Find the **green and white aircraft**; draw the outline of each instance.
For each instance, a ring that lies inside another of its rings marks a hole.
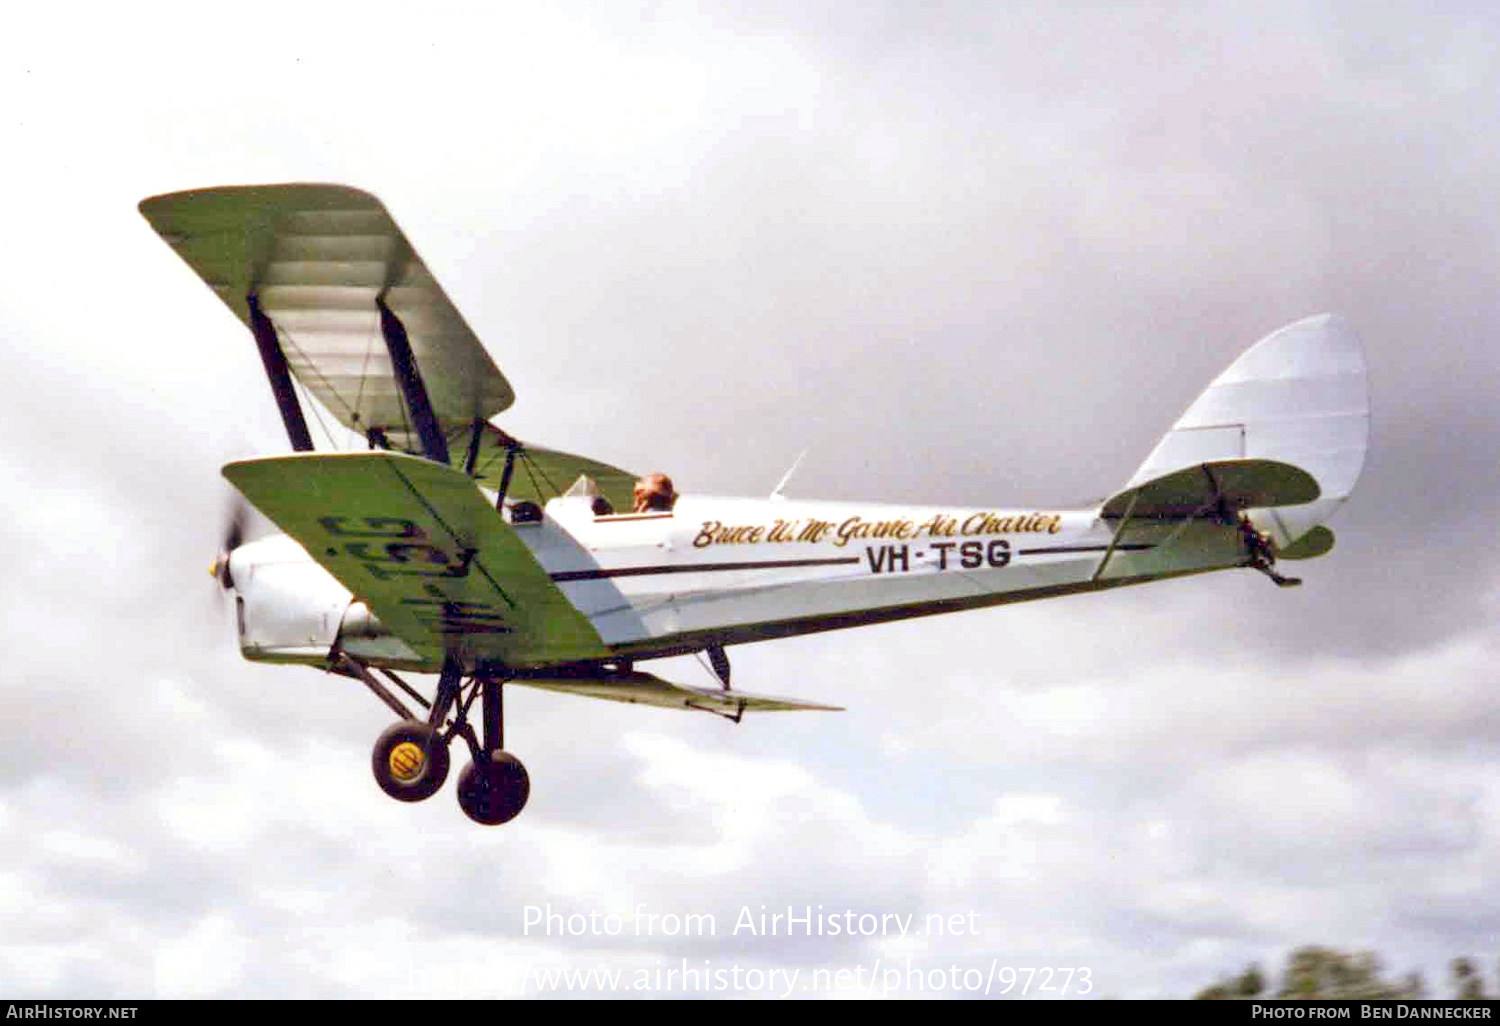
[[[669,480],[519,441],[493,422],[515,399],[507,381],[380,202],[368,193],[337,185],[288,184],[204,189],[152,197],[139,205],[149,223],[252,331],[294,452],[230,463],[222,473],[285,533],[246,542],[236,517],[213,572],[234,597],[241,652],[249,660],[314,666],[362,681],[400,717],[375,745],[371,764],[380,787],[400,801],[424,800],[443,786],[453,738],[463,737],[473,758],[458,779],[459,804],[478,823],[503,823],[522,810],[531,788],[524,766],[503,748],[502,685],[512,683],[619,701],[700,710],[738,720],[748,711],[834,708],[732,689],[727,648],[735,644],[1097,590],[1222,569],[1252,568],[1288,586],[1276,563],[1326,554],[1334,535],[1322,524],[1350,494],[1364,464],[1369,420],[1365,359],[1349,324],[1325,314],[1284,326],[1249,349],[1207,387],[1120,490],[1095,508],[1071,509],[843,503],[675,495]],[[316,452],[294,382],[369,446],[367,451]],[[709,688],[669,682],[638,667],[651,659],[705,653],[719,681]],[[401,671],[438,675],[430,700],[399,675]],[[468,720],[477,700],[479,730]]]

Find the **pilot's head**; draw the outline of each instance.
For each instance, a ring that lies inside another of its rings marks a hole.
[[[638,479],[634,486],[634,512],[670,511],[675,503],[676,495],[672,481],[665,473],[655,472]]]

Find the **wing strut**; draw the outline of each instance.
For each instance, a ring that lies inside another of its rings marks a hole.
[[[446,439],[440,428],[411,349],[407,332],[399,318],[389,309],[383,294],[376,297],[382,332],[391,360],[394,374],[423,446],[424,454],[430,459],[446,465],[450,460]]]
[[[517,457],[522,447],[520,442],[502,430],[491,425],[491,430],[495,433],[506,450],[506,457],[496,499],[495,507],[497,511],[502,510],[513,476]]]
[[[383,701],[401,719],[415,721],[419,719],[368,670],[364,665],[341,651],[337,651],[334,663],[336,669],[343,674],[362,681],[370,691]]]
[[[472,424],[471,435],[464,467],[464,472],[470,476],[474,476],[477,463],[480,445],[485,426],[485,421],[477,417]]]
[[[730,680],[731,676],[731,667],[727,654],[722,645],[710,645],[706,650],[714,671],[725,691],[731,690]]]
[[[273,324],[260,308],[258,296],[251,291],[246,298],[249,310],[251,328],[259,349],[262,361],[291,443],[295,451],[312,451],[314,447],[306,421],[296,396],[286,360]]]
[[[518,447],[513,446],[508,449],[496,502],[498,509],[502,507],[513,476]]]
[[[1112,538],[1105,552],[1091,578],[1092,581],[1098,581],[1106,567],[1125,531],[1139,498],[1140,492],[1136,491],[1132,495]]]

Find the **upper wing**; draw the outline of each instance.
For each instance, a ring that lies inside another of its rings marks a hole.
[[[468,664],[495,659],[515,668],[605,658],[610,653],[591,624],[563,595],[515,532],[484,499],[472,479],[451,467],[396,452],[289,455],[231,463],[222,472],[251,502],[300,543],[312,557],[369,606],[384,625],[436,666],[452,654]]]
[[[159,196],[142,201],[139,209],[152,226],[247,326],[251,326],[251,295],[273,324],[291,371],[344,425],[363,435],[377,429],[397,448],[420,448],[383,340],[377,297],[382,297],[404,327],[439,427],[449,436],[507,408],[515,400],[513,390],[380,202],[365,192],[338,185],[292,184],[202,189]]]

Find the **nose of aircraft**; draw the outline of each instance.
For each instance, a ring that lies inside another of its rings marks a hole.
[[[243,500],[237,499],[232,506],[224,526],[217,555],[209,569],[210,575],[218,580],[221,587],[226,590],[234,588],[234,582],[230,567],[232,554],[244,541],[248,511]]]

